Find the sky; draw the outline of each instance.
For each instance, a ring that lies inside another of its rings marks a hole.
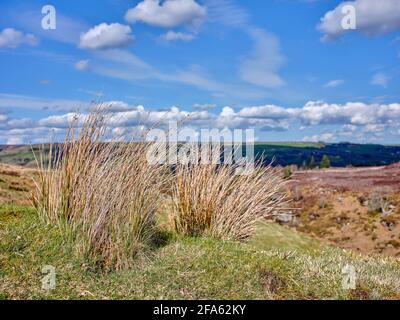
[[[115,134],[126,134],[141,126],[170,121],[185,121],[185,126],[197,129],[254,129],[257,141],[313,141],[400,144],[400,0],[355,0],[351,1],[327,0],[146,0],[138,1],[130,0],[8,1],[0,0],[0,144],[38,143],[49,140],[50,135],[61,135],[77,113],[84,114],[95,104],[102,103],[112,115],[110,125]],[[353,29],[343,28],[343,19],[351,19],[355,17]],[[351,5],[354,11],[341,11],[345,5]]]

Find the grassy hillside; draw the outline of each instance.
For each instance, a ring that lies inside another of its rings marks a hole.
[[[162,231],[154,250],[138,257],[135,266],[129,270],[104,274],[98,272],[87,262],[74,257],[72,250],[63,240],[57,228],[42,224],[32,209],[24,207],[2,206],[0,210],[0,298],[6,299],[206,299],[365,299],[400,298],[400,267],[396,259],[379,257],[362,257],[349,252],[324,246],[317,242],[288,229],[272,224],[260,225],[256,236],[247,243],[226,242],[208,238],[181,237],[167,230]],[[56,266],[57,286],[55,290],[45,291],[41,289],[41,268],[45,265]],[[357,288],[353,290],[342,290],[342,268],[347,264],[353,265],[357,271]]]
[[[37,145],[29,146],[31,145],[14,146],[10,146],[0,145],[0,163],[3,163],[13,165],[18,165],[33,168],[37,167],[35,159],[34,152],[37,156],[41,151],[45,155],[49,152],[49,145]]]

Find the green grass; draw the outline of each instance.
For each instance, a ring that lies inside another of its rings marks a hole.
[[[269,223],[261,223],[258,228],[257,234],[250,240],[248,244],[253,247],[260,250],[269,250],[273,249],[282,250],[295,250],[299,252],[303,252],[312,253],[321,249],[322,247],[321,243],[315,240],[298,233],[290,229],[281,226],[277,224]]]
[[[362,257],[352,253],[324,246],[291,230],[272,224],[260,225],[257,236],[248,243],[225,242],[209,238],[179,237],[173,234],[166,236],[154,250],[137,258],[135,266],[127,271],[103,274],[96,271],[89,262],[74,257],[72,248],[65,244],[57,228],[40,223],[33,209],[11,206],[0,208],[0,299],[367,299],[400,298],[400,266],[395,259],[379,257]],[[352,264],[358,272],[357,289],[349,291],[341,289],[342,276],[341,271],[345,264]],[[45,291],[41,289],[41,268],[45,265],[54,265],[57,273],[57,286],[55,290]]]

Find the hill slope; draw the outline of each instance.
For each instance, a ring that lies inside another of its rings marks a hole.
[[[260,225],[257,236],[248,243],[244,244],[220,241],[208,238],[182,238],[169,233],[152,253],[138,258],[136,266],[129,271],[99,274],[85,261],[74,258],[69,247],[64,245],[57,228],[41,224],[31,209],[9,206],[0,208],[0,298],[7,299],[192,299],[367,299],[400,298],[400,267],[397,259],[378,257],[362,257],[350,252],[324,246],[291,230],[272,224]],[[46,265],[55,266],[57,275],[56,290],[46,291],[41,289],[41,268]],[[354,266],[357,273],[356,289],[347,290],[342,287],[343,276],[342,269],[347,264]]]
[[[313,143],[291,142],[255,143],[255,154],[260,156],[264,155],[268,164],[274,158],[274,164],[284,166],[294,164],[301,166],[309,161],[313,156],[317,165],[318,165],[324,155],[328,155],[333,167],[345,167],[350,165],[358,167],[365,166],[379,166],[388,165],[400,161],[400,146],[391,146],[364,144],[357,144],[343,143],[333,144]],[[46,154],[50,145],[41,146],[37,145],[31,146],[0,146],[0,162],[10,164],[31,167],[35,167],[36,163],[32,151],[32,148],[36,154],[44,150]]]

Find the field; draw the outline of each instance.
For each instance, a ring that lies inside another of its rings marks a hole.
[[[298,172],[294,174],[288,187],[301,189],[301,200],[294,197],[293,204],[300,209],[295,213],[297,222],[282,226],[271,221],[266,221],[258,225],[256,235],[244,243],[219,240],[208,236],[195,237],[178,235],[172,229],[165,210],[160,210],[158,219],[159,237],[153,249],[138,256],[133,267],[128,270],[105,273],[98,271],[90,262],[75,256],[69,243],[65,241],[58,227],[42,223],[26,199],[32,186],[29,182],[36,171],[8,165],[1,165],[1,191],[4,195],[0,209],[0,298],[5,299],[400,299],[400,266],[398,262],[399,212],[399,199],[393,191],[398,191],[397,184],[387,183],[392,189],[384,191],[392,197],[389,201],[398,210],[389,216],[394,226],[389,230],[383,223],[379,213],[370,214],[359,198],[362,193],[367,200],[372,194],[373,190],[358,188],[363,181],[387,181],[383,177],[399,173],[398,167],[378,168],[370,171],[355,169]],[[46,264],[56,267],[57,279],[56,289],[48,291],[41,289],[41,270]],[[347,265],[354,266],[357,273],[356,289],[344,289],[342,270]],[[347,174],[355,184],[347,185],[341,177]],[[20,185],[14,188],[18,180]]]

